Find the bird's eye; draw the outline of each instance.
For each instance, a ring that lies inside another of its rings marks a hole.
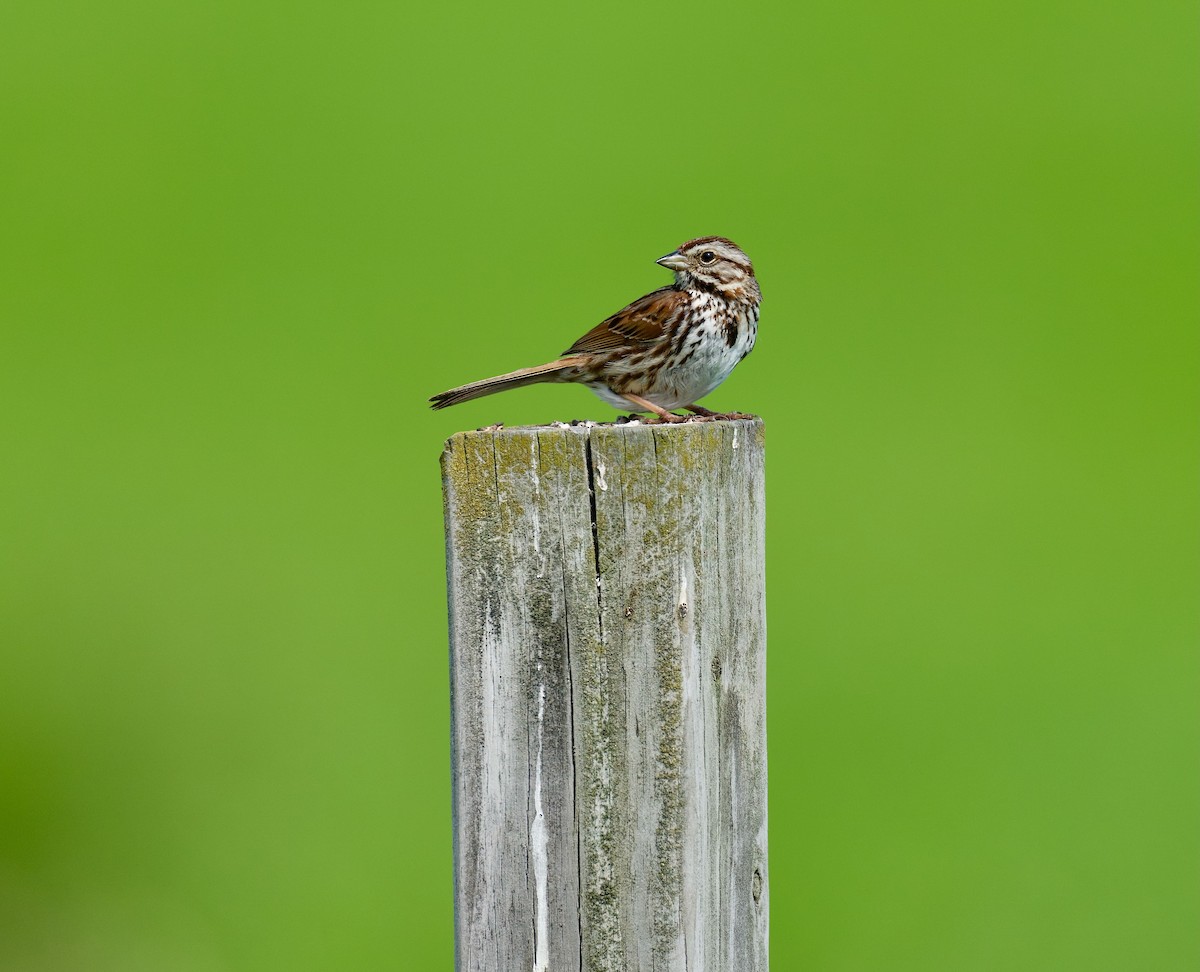
[[[705,251],[700,254],[700,260],[702,264],[710,265],[716,261],[716,254],[710,250],[709,251]]]

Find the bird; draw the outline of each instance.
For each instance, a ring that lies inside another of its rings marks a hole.
[[[693,238],[654,262],[674,272],[674,283],[641,297],[599,323],[554,360],[449,389],[429,398],[432,409],[439,409],[503,391],[542,382],[583,384],[617,410],[650,413],[663,423],[688,421],[673,410],[684,409],[704,418],[740,417],[740,413],[718,414],[696,403],[717,388],[755,345],[761,297],[752,262],[741,248],[723,236]]]

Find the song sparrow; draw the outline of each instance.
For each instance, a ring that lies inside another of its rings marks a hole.
[[[594,327],[554,361],[464,385],[431,397],[432,408],[437,409],[509,389],[540,382],[574,382],[586,385],[615,408],[651,412],[666,422],[686,421],[670,411],[681,407],[706,417],[716,414],[695,404],[721,384],[755,344],[761,296],[750,259],[733,242],[718,236],[693,239],[655,262],[676,272],[674,285],[647,294]]]

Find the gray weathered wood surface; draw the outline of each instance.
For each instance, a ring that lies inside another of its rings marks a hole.
[[[758,419],[674,425],[556,427],[460,433],[449,440],[443,455],[451,640],[456,962],[458,972],[759,972],[768,966],[767,775],[766,771],[763,427]]]

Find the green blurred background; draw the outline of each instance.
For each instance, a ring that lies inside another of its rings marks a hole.
[[[652,261],[694,234],[731,235],[754,257],[766,296],[759,348],[707,404],[760,412],[768,421],[772,941],[777,970],[1192,970],[1200,967],[1200,503],[1197,258],[1200,254],[1200,50],[1192,2],[841,2],[580,6],[119,1],[8,6],[0,17],[0,442],[0,969],[103,971],[450,969],[452,909],[446,629],[438,452],[446,435],[479,425],[614,415],[582,388],[537,387],[431,414],[424,398],[454,384],[548,359],[607,313],[669,279]]]

